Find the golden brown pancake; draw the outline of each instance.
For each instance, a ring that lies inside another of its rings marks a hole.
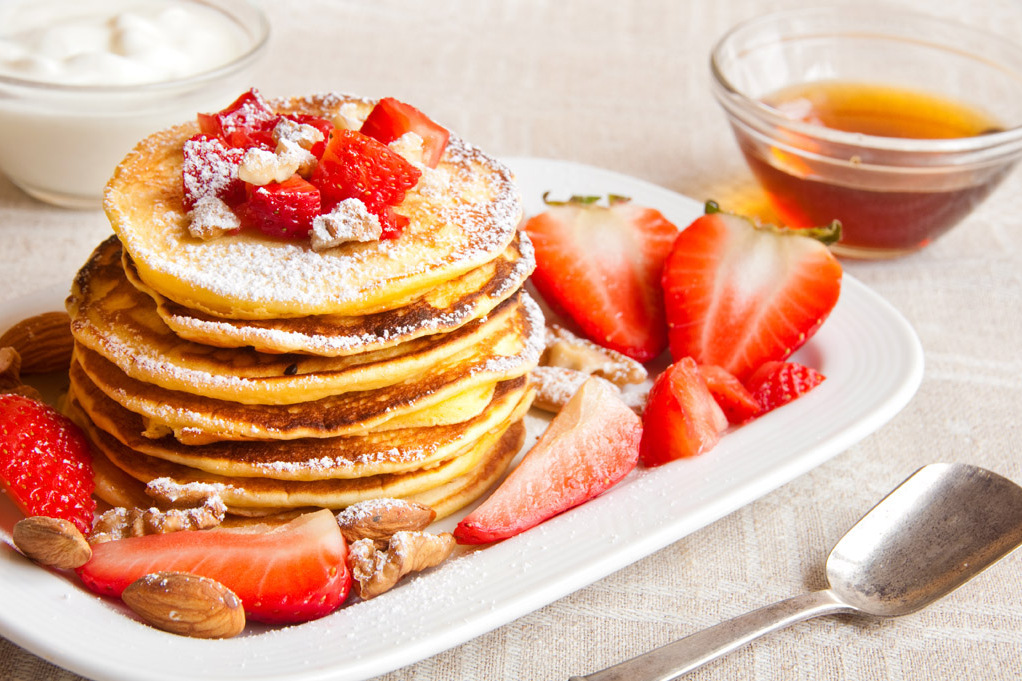
[[[140,142],[117,167],[106,189],[104,207],[112,226],[136,266],[140,279],[155,292],[188,308],[234,319],[269,319],[327,314],[355,316],[398,308],[432,288],[495,259],[510,245],[522,215],[521,201],[509,169],[453,134],[436,169],[427,169],[422,179],[395,210],[410,221],[400,236],[392,240],[348,243],[325,251],[313,251],[307,240],[285,241],[246,231],[205,241],[190,236],[182,199],[183,143],[200,131],[197,123],[191,122],[157,133]],[[323,95],[270,102],[278,111],[312,114],[332,119],[347,103],[365,116],[374,102],[341,95]]]

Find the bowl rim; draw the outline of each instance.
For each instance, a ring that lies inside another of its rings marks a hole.
[[[876,37],[888,39],[898,37],[905,40],[905,31],[898,29],[910,22],[921,22],[968,34],[974,38],[995,43],[999,48],[1017,54],[1022,64],[1022,47],[1002,36],[952,20],[887,6],[866,4],[788,9],[756,16],[732,26],[714,44],[711,50],[709,62],[712,79],[713,93],[728,113],[748,122],[753,119],[812,138],[847,146],[906,153],[947,154],[976,152],[1011,147],[1008,153],[1022,153],[1022,124],[995,132],[970,137],[930,139],[888,137],[840,130],[795,120],[759,100],[744,93],[729,80],[719,62],[726,47],[740,33],[781,21],[799,18],[830,18],[843,16],[873,19],[877,25]],[[916,36],[912,42],[945,51],[964,52],[960,48],[923,36]],[[1017,74],[1022,82],[1022,69]]]
[[[258,59],[268,46],[271,30],[270,21],[263,9],[250,0],[183,0],[188,3],[206,6],[223,14],[247,32],[254,28],[251,45],[233,60],[207,70],[181,78],[123,85],[85,85],[48,82],[0,74],[0,89],[17,89],[52,95],[118,95],[141,96],[169,91],[195,88],[241,71]],[[242,17],[241,12],[249,12],[249,17]],[[254,20],[253,25],[247,23]]]

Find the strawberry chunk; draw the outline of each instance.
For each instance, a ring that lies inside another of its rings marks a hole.
[[[185,142],[183,148],[184,161],[183,170],[183,203],[185,211],[191,211],[199,200],[205,196],[213,196],[234,207],[246,199],[245,183],[238,178],[238,170],[246,150],[229,147],[219,139],[203,133],[195,136]]]
[[[663,283],[672,357],[692,357],[700,364],[718,365],[744,382],[763,362],[783,360],[813,336],[837,303],[843,269],[824,244],[812,235],[831,241],[839,236],[839,224],[816,231],[790,230],[769,226],[758,226],[742,216],[720,213],[711,202],[707,214],[697,219],[677,237],[664,267]]]
[[[27,516],[41,515],[69,520],[84,533],[91,531],[95,502],[91,495],[94,489],[91,452],[84,434],[74,423],[43,402],[15,394],[0,394],[0,486]]]
[[[266,185],[249,188],[249,199],[237,208],[237,212],[245,227],[255,228],[268,235],[288,239],[306,238],[311,230],[314,218],[320,213],[321,204],[319,189],[296,174],[281,183],[272,182]]]
[[[323,210],[328,212],[341,201],[352,198],[360,199],[370,212],[375,214],[381,219],[381,225],[389,224],[387,238],[393,238],[399,233],[400,225],[387,209],[399,205],[404,199],[407,191],[416,185],[422,173],[405,159],[382,143],[357,131],[343,129],[334,131],[309,181],[321,191]]]
[[[612,200],[609,206],[600,205],[582,196],[561,204],[552,204],[547,211],[530,219],[524,227],[535,247],[537,265],[531,279],[546,302],[572,320],[582,333],[592,341],[642,362],[656,358],[667,346],[667,333],[661,287],[661,275],[665,260],[678,233],[677,228],[658,211],[623,200]]]
[[[380,100],[371,111],[359,131],[387,145],[410,131],[418,134],[423,140],[423,164],[434,169],[440,160],[449,140],[450,132],[435,122],[413,106],[388,97]]]
[[[730,424],[737,425],[747,422],[760,414],[761,408],[756,399],[738,379],[722,368],[714,365],[699,365],[699,371],[706,383],[707,387],[714,399],[721,408]]]
[[[795,362],[770,361],[765,363],[755,371],[746,383],[747,388],[759,405],[762,413],[766,413],[798,398],[824,381],[825,376],[813,369]]]
[[[672,365],[657,378],[650,392],[643,416],[643,433],[640,450],[640,459],[645,466],[657,466],[678,459],[696,456],[713,448],[728,425],[727,418],[711,394],[693,358],[683,358]]]
[[[231,105],[214,114],[198,114],[198,122],[202,132],[220,139],[231,147],[244,148],[258,147],[272,149],[275,145],[271,135],[279,117],[263,99],[258,91],[253,88],[236,99]]]
[[[92,559],[76,571],[88,588],[102,595],[119,596],[128,585],[146,574],[163,571],[185,572],[214,579],[231,589],[241,600],[249,619],[270,623],[297,623],[321,617],[335,610],[346,599],[351,583],[351,574],[347,566],[347,547],[333,513],[325,509],[303,515],[283,525],[228,528],[146,535],[94,545]]]
[[[462,520],[454,530],[454,536],[461,544],[481,544],[511,537],[600,494],[625,477],[636,465],[642,428],[640,420],[606,384],[590,378],[551,422],[548,428],[518,466],[484,503]]]

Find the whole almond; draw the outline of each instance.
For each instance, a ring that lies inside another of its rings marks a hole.
[[[13,528],[13,540],[17,548],[29,558],[43,565],[60,569],[72,569],[82,566],[91,558],[92,552],[89,543],[75,525],[68,520],[41,516],[33,516],[18,521]]]
[[[24,319],[0,335],[0,347],[14,347],[21,356],[21,374],[42,373],[61,370],[67,370],[70,365],[73,343],[68,313],[55,311],[41,314]]]
[[[245,627],[245,613],[240,599],[228,588],[214,579],[186,573],[172,572],[158,572],[143,576],[127,587],[122,594],[122,600],[147,623],[164,631],[185,636],[200,638],[230,638],[240,633]]]
[[[384,546],[389,538],[399,531],[421,531],[435,519],[437,513],[430,507],[420,503],[400,499],[382,498],[363,501],[350,506],[338,513],[337,520],[343,535],[349,543],[365,538],[381,542]]]

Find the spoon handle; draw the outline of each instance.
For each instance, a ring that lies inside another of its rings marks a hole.
[[[810,618],[837,613],[857,612],[856,608],[845,603],[828,589],[790,598],[731,619],[611,667],[586,676],[571,677],[570,681],[669,681],[743,646],[760,636]]]

